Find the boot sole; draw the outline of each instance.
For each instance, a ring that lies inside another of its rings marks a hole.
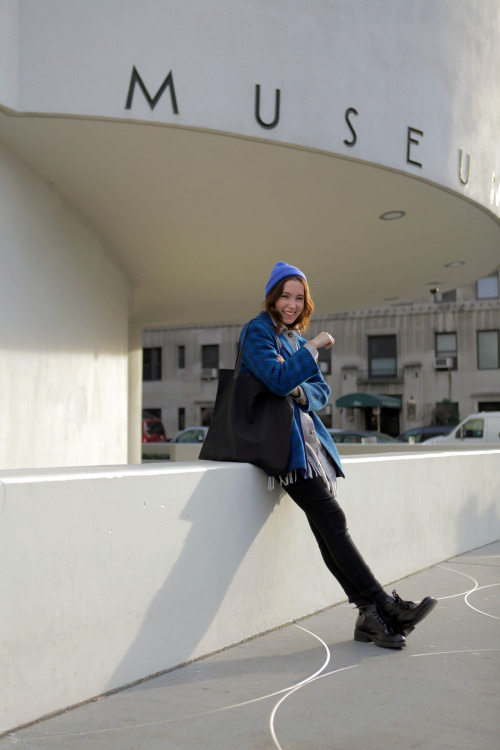
[[[406,647],[406,642],[402,641],[394,642],[382,641],[376,637],[358,629],[354,629],[354,640],[358,642],[364,642],[362,643],[372,642],[376,645],[380,647],[387,648],[400,649]]]

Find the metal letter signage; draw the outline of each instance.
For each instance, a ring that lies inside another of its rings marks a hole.
[[[169,89],[172,109],[173,114],[178,115],[179,113],[172,71],[171,69],[155,95],[151,96],[134,64],[131,75],[125,107],[125,109],[131,110],[136,86],[140,88],[151,110],[153,111],[167,88]],[[281,90],[275,88],[274,116],[272,120],[264,121],[261,116],[261,85],[255,84],[255,118],[260,127],[269,130],[276,128],[280,120],[280,112]],[[425,131],[407,125],[406,152],[406,163],[419,168],[423,167],[422,162],[416,160],[417,148],[421,143]],[[359,116],[358,110],[351,106],[344,110],[345,122],[351,135],[343,140],[344,147],[353,148],[357,142],[357,134],[353,118]],[[462,186],[469,186],[471,154],[459,149],[458,154],[458,179]],[[491,173],[490,192],[489,203],[497,208],[500,204],[500,181],[498,171]]]
[[[492,174],[491,180],[490,199],[490,203],[498,208],[500,204],[500,184],[497,184],[497,177],[494,171]]]
[[[350,107],[345,112],[345,119],[350,130],[352,134],[352,140],[348,141],[349,140],[344,140],[343,142],[346,146],[350,147],[354,146],[357,140],[357,135],[349,119],[350,114],[358,115],[357,109]]]
[[[463,152],[461,148],[459,151],[460,156],[459,163],[459,177],[460,181],[463,185],[467,185],[469,181],[470,167],[470,154],[467,154],[467,164],[466,175],[465,179],[462,175]]]
[[[153,110],[167,87],[170,89],[170,93],[173,112],[175,114],[179,114],[172,75],[172,71],[171,70],[159,89],[154,98],[151,97],[134,65],[131,77],[125,109],[131,109],[134,92],[136,83],[138,84],[150,106],[151,110]]]
[[[270,123],[266,123],[261,119],[260,114],[260,86],[259,84],[256,85],[255,106],[255,116],[258,122],[263,128],[268,129],[272,129],[278,125],[280,114],[280,90],[276,88],[275,99],[275,115],[274,120]]]
[[[409,126],[407,134],[407,163],[409,163],[422,168],[422,163],[415,161],[410,158],[410,143],[416,144],[420,144],[420,141],[414,138],[412,138],[412,134],[416,133],[421,136],[424,135],[423,131],[418,130]]]

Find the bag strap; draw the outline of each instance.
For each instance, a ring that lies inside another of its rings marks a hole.
[[[244,333],[238,352],[233,375],[233,379],[237,378],[239,374],[241,366],[243,353],[243,348],[246,336],[249,326],[253,319],[246,324]],[[276,334],[276,340],[277,340],[280,352],[282,351],[282,345],[280,339]]]
[[[243,348],[247,332],[251,321],[249,321],[246,325],[243,337],[240,345],[239,346],[237,357],[236,361],[233,375],[233,379],[237,378],[239,374],[242,360],[243,352]]]

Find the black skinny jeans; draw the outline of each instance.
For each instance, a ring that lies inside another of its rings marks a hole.
[[[318,544],[324,561],[330,571],[342,587],[348,598],[349,602],[358,603],[365,601],[374,602],[374,596],[382,594],[383,590],[351,539],[347,528],[345,514],[321,477],[307,479],[301,478],[283,488],[305,513]]]

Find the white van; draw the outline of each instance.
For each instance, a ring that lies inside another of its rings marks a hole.
[[[426,441],[426,444],[445,444],[476,445],[500,443],[500,411],[494,412],[481,412],[470,415],[464,420],[447,435],[433,438]]]

